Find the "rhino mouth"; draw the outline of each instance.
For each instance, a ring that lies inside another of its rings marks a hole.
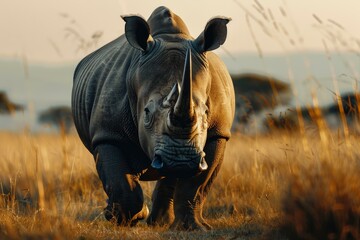
[[[201,172],[206,170],[208,167],[207,163],[205,159],[205,153],[201,150],[193,146],[181,145],[170,145],[162,145],[155,148],[155,152],[153,160],[151,164],[152,168],[156,169],[163,175],[167,176],[169,175],[179,177],[184,177],[193,176]]]

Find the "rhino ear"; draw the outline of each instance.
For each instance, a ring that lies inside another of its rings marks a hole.
[[[217,17],[208,21],[204,31],[194,40],[194,44],[197,49],[202,52],[214,50],[218,48],[225,42],[227,35],[227,26],[226,26],[229,21],[231,21],[231,18],[221,17]]]
[[[124,21],[126,22],[125,27],[125,35],[127,40],[131,46],[137,49],[142,51],[146,51],[148,48],[148,43],[152,41],[152,38],[150,34],[150,30],[149,26],[146,21],[142,17],[134,15],[129,15],[131,16],[121,16]]]

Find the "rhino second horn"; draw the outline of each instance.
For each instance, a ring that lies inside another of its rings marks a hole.
[[[171,104],[175,103],[179,95],[180,89],[180,87],[178,83],[175,83],[173,87],[170,92],[164,100],[163,102],[163,106],[165,107],[169,107],[174,106]]]
[[[174,110],[174,115],[179,118],[182,119],[188,120],[192,120],[194,113],[192,95],[192,70],[191,51],[189,48],[186,53],[185,61],[180,93],[175,105]]]

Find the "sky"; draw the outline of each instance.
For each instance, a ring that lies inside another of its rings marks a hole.
[[[290,51],[315,50],[324,51],[324,41],[327,47],[332,47],[331,33],[341,37],[344,48],[360,48],[360,43],[355,41],[360,38],[359,28],[360,24],[359,12],[360,8],[360,0],[266,0],[175,0],[104,0],[0,0],[0,27],[1,31],[0,58],[8,57],[25,58],[30,62],[51,63],[59,63],[77,61],[90,52],[124,33],[124,23],[119,15],[132,14],[141,14],[146,20],[156,7],[163,5],[171,9],[185,21],[193,37],[197,37],[202,31],[208,20],[217,15],[231,17],[232,21],[228,25],[228,35],[226,43],[217,52],[221,54],[233,55],[252,52],[263,54],[283,53]],[[80,44],[81,38],[85,44]]]

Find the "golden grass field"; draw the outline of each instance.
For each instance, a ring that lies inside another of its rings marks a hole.
[[[360,239],[360,136],[358,132],[347,130],[346,124],[337,131],[328,129],[320,118],[315,120],[317,127],[307,129],[300,125],[300,132],[281,131],[266,135],[245,136],[235,133],[227,145],[225,160],[218,176],[210,192],[204,209],[206,218],[213,227],[212,231],[202,232],[171,231],[166,227],[147,227],[146,222],[141,222],[135,227],[119,227],[105,220],[103,210],[106,205],[106,196],[96,173],[94,160],[82,144],[77,135],[18,133],[0,132],[0,239],[165,239],[281,239],[308,239],[312,240],[333,239]],[[260,28],[264,34],[284,48],[285,57],[288,45],[299,51],[302,47],[302,37],[298,35],[296,27],[284,9],[280,7],[281,13],[280,20],[274,18],[271,11],[263,7],[255,0],[255,9],[249,10],[243,7],[239,1],[235,1],[246,15],[247,23],[260,57],[264,55],[253,29]],[[332,21],[324,22],[314,15],[320,32],[324,32],[323,40],[325,52],[328,58],[335,90],[334,96],[339,97],[336,79],[337,75],[331,65],[331,56],[345,50],[359,54],[359,43],[347,32]],[[146,203],[151,208],[150,200],[154,182],[142,182]],[[291,86],[296,80],[291,68],[291,61],[286,57]],[[318,105],[314,96],[314,108]],[[355,69],[353,76],[359,76]],[[340,100],[338,109],[342,109]],[[309,79],[313,78],[309,72]],[[331,52],[334,47],[335,53]]]
[[[345,138],[342,133],[322,130],[320,135],[318,131],[308,131],[302,134],[284,132],[263,136],[250,136],[234,135],[228,144],[226,158],[205,205],[205,216],[215,229],[207,232],[191,232],[171,231],[164,227],[151,228],[143,221],[135,227],[118,227],[106,221],[102,213],[106,197],[96,173],[94,161],[76,135],[60,135],[0,132],[0,176],[1,182],[0,191],[0,239],[360,239],[360,136],[351,133]],[[151,206],[150,197],[154,182],[142,182],[146,203]]]

